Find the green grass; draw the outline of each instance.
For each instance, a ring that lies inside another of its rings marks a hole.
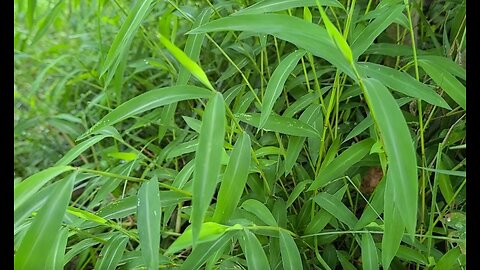
[[[466,139],[465,1],[338,0],[188,1],[15,0],[14,48],[15,66],[14,93],[14,269],[381,269],[466,269]],[[377,180],[369,172],[373,168],[383,171]]]

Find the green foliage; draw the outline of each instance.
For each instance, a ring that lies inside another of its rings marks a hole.
[[[14,98],[14,269],[377,269],[466,269],[466,143],[465,0],[443,1],[268,0],[258,1],[136,1],[70,0],[46,1],[14,0],[14,51],[15,63]]]

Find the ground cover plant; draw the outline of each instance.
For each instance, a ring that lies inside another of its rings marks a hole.
[[[14,0],[14,69],[14,269],[466,269],[466,242],[466,78],[465,1],[339,0],[267,0],[259,1],[113,0]]]

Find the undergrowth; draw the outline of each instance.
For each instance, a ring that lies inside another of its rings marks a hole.
[[[338,0],[191,1],[15,0],[14,161],[14,269],[381,269],[466,269],[466,218],[466,142],[465,1]]]

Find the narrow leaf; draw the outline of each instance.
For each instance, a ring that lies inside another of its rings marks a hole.
[[[175,102],[186,100],[201,98],[207,98],[212,96],[211,90],[194,86],[185,86],[178,86],[168,87],[152,90],[135,97],[122,104],[110,112],[99,121],[90,129],[88,133],[93,133],[107,126],[113,125],[123,120],[146,111]]]
[[[362,234],[361,246],[362,264],[364,270],[378,270],[379,268],[378,255],[374,240],[373,239],[372,235],[369,233],[366,233]]]
[[[314,201],[320,206],[327,211],[341,222],[346,224],[349,228],[353,228],[358,221],[354,214],[337,198],[333,195],[325,192],[323,192],[318,194],[318,195],[314,197]]]
[[[205,216],[207,210],[215,191],[217,179],[220,169],[225,129],[225,110],[223,98],[221,94],[217,92],[215,96],[207,103],[203,117],[198,147],[195,156],[195,168],[193,182],[192,210],[191,217],[193,241],[195,243]]]
[[[60,231],[62,221],[67,207],[70,200],[71,193],[73,189],[74,180],[77,174],[73,173],[70,177],[64,180],[57,182],[55,187],[45,204],[39,211],[25,235],[14,257],[14,269],[47,269],[46,265],[54,265],[55,256],[51,256],[50,253],[58,243],[60,241],[58,232]]]
[[[316,6],[316,0],[265,0],[256,3],[246,8],[242,9],[232,15],[256,14],[286,10],[291,8],[312,6]],[[320,5],[342,8],[344,8],[342,4],[335,0],[323,0]]]
[[[250,154],[251,146],[250,138],[247,133],[242,133],[237,140],[233,148],[230,158],[230,160],[225,170],[222,182],[218,194],[216,208],[213,216],[213,220],[220,223],[223,223],[229,220],[235,209],[243,193],[247,179],[251,159]]]
[[[363,158],[369,153],[370,149],[374,142],[373,139],[368,138],[362,141],[351,146],[334,159],[331,163],[326,166],[321,168],[316,179],[314,181],[309,188],[309,190],[313,190],[321,187],[325,185],[331,181],[339,177],[344,176],[347,170],[358,162]]]
[[[121,259],[126,247],[129,238],[119,233],[117,233],[109,239],[107,243],[104,246],[100,254],[100,257],[95,266],[94,270],[112,270],[116,269]]]
[[[14,211],[20,207],[24,203],[40,189],[44,185],[49,181],[58,175],[64,172],[75,169],[73,167],[67,166],[56,166],[44,170],[37,173],[27,178],[14,187]]]
[[[243,234],[240,240],[240,244],[245,255],[247,262],[248,269],[255,270],[266,270],[270,269],[267,257],[259,241],[255,235],[251,232],[249,230],[245,229]]]
[[[296,66],[298,62],[303,56],[306,52],[303,50],[298,50],[291,53],[281,61],[271,76],[266,88],[264,98],[262,103],[260,120],[259,125],[259,129],[263,128],[267,120],[270,115],[275,102],[282,92],[285,82],[290,74]]]
[[[148,269],[152,270],[154,269],[158,269],[159,261],[160,232],[161,214],[161,205],[158,181],[156,176],[148,181],[143,183],[139,191],[138,198],[137,216],[138,218],[137,225],[140,243],[140,248],[143,260]]]
[[[307,124],[303,122],[296,119],[284,117],[278,115],[272,114],[268,119],[263,128],[264,130],[278,132],[284,134],[303,137],[318,137],[320,136],[314,128]],[[239,120],[255,127],[259,128],[260,114],[258,113],[250,113],[246,114],[241,114],[235,115]]]
[[[416,157],[411,136],[406,122],[395,100],[389,91],[377,79],[367,79],[363,81],[365,85],[365,94],[369,107],[382,137],[385,151],[388,158],[388,165],[389,177],[386,181],[391,181],[395,209],[402,209],[399,213],[406,227],[412,238],[416,231],[417,219],[418,183],[416,161]]]
[[[263,204],[257,200],[253,199],[248,199],[242,203],[241,208],[242,208],[258,217],[261,221],[270,226],[272,226],[277,227],[278,225],[275,219],[269,209]]]
[[[288,232],[280,231],[279,235],[280,245],[280,249],[282,257],[283,267],[286,270],[290,270],[303,269],[302,261],[300,255],[299,251],[292,236]]]

